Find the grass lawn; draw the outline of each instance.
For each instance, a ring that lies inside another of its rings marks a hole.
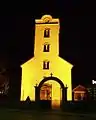
[[[4,109],[0,109],[0,120],[64,120],[62,119],[67,120],[96,120],[96,116],[94,117],[93,115],[92,117],[84,116],[80,115],[82,116],[78,115],[70,115],[66,114],[68,115],[64,114],[66,115],[62,114],[58,114],[54,112],[54,114],[51,112],[47,112],[43,113],[45,112],[35,111],[28,111],[18,110],[6,109],[2,108]]]
[[[28,112],[25,112],[13,110],[3,109],[1,110],[0,108],[0,120],[31,120],[32,117],[32,120],[33,120],[32,116],[33,115]]]

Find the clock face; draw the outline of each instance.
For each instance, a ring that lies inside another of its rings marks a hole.
[[[53,18],[49,15],[44,15],[42,18],[42,20],[46,23],[47,21],[47,23],[51,21],[52,19]]]
[[[44,20],[44,22],[49,22],[50,20],[47,16]]]

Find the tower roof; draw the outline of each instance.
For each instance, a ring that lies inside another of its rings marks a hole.
[[[35,23],[39,24],[42,23],[40,24],[45,23],[57,23],[58,24],[59,23],[59,19],[58,18],[56,19],[51,17],[53,16],[49,15],[45,14],[47,15],[44,15],[40,18],[42,19],[37,19],[36,18]]]
[[[45,22],[51,22],[52,20],[52,16],[50,15],[44,15],[40,18]]]

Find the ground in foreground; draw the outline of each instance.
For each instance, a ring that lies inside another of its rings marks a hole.
[[[87,115],[81,114],[66,113],[59,111],[45,111],[47,112],[41,111],[29,111],[25,110],[27,111],[21,110],[17,110],[13,109],[15,110],[9,109],[0,109],[0,120],[50,120],[48,119],[53,120],[64,120],[62,119],[67,120],[86,120],[84,119],[89,120],[96,120],[96,115],[92,115],[86,114]]]

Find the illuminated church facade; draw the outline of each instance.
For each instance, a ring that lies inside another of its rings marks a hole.
[[[60,57],[59,54],[59,40],[60,24],[59,19],[52,18],[52,16],[50,15],[45,15],[40,19],[36,19],[35,22],[35,31],[34,50],[34,57],[29,60],[23,64],[21,66],[22,70],[21,89],[21,96],[20,100],[23,101],[25,101],[29,95],[30,100],[32,101],[36,101],[37,98],[41,100],[43,99],[49,99],[53,101],[53,105],[57,100],[57,103],[55,104],[60,104],[60,101],[63,100],[62,97],[63,93],[64,95],[64,90],[62,95],[62,89],[66,87],[67,89],[66,95],[68,101],[72,100],[72,87],[71,72],[73,65],[68,62]],[[38,85],[40,89],[39,94],[36,93],[38,87]],[[44,92],[44,90],[48,92],[49,90],[49,93],[46,98],[46,94]],[[44,87],[44,85],[48,87]],[[46,90],[47,88],[49,89],[47,90]],[[49,85],[49,87],[47,86]],[[44,97],[45,95],[45,98]]]

